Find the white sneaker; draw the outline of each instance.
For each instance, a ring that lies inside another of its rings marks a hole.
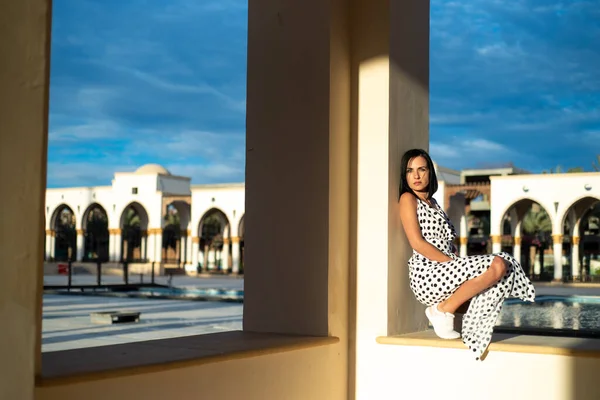
[[[433,327],[435,332],[437,336],[443,339],[456,339],[461,337],[460,333],[454,330],[454,315],[450,313],[443,312],[439,310],[437,305],[433,306],[427,307],[425,313],[429,321]]]

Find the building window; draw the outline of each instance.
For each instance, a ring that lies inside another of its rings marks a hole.
[[[138,194],[138,189],[137,187],[133,187],[132,190],[132,194]]]

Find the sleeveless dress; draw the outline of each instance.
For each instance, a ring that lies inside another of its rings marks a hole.
[[[435,208],[417,198],[417,216],[423,238],[452,259],[446,262],[438,262],[429,259],[414,250],[408,262],[410,287],[419,302],[427,306],[433,306],[448,298],[463,283],[484,273],[490,266],[495,256],[503,257],[509,263],[506,274],[499,282],[472,298],[467,311],[463,318],[462,337],[463,342],[478,361],[489,345],[495,324],[501,311],[504,299],[515,297],[532,303],[535,299],[535,289],[518,262],[510,255],[505,252],[483,255],[460,257],[453,253],[453,241],[457,236],[455,229],[447,215],[433,199]]]

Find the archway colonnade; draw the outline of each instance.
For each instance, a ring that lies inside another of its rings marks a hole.
[[[237,274],[243,272],[244,232],[244,216],[232,222],[233,218],[217,207],[213,207],[204,212],[196,224],[196,229],[192,230],[192,211],[189,202],[178,200],[166,203],[160,228],[151,228],[148,209],[139,202],[132,202],[126,205],[121,212],[116,214],[119,221],[118,227],[112,227],[109,214],[103,206],[97,203],[92,203],[80,214],[81,207],[72,207],[66,203],[60,203],[51,213],[45,236],[45,261],[107,262],[122,262],[174,264],[189,271],[205,271]]]
[[[511,248],[513,256],[520,262],[527,264],[531,260],[523,260],[523,245],[527,238],[528,245],[537,247],[540,251],[532,255],[530,275],[539,277],[542,272],[539,260],[543,265],[545,241],[548,241],[552,256],[552,279],[558,281],[567,278],[579,281],[582,277],[582,248],[585,231],[581,229],[590,216],[595,214],[600,206],[600,173],[537,175],[519,175],[500,177],[492,177],[491,193],[492,201],[490,222],[492,251],[497,252]],[[529,232],[524,229],[524,222],[530,217]],[[585,267],[590,269],[589,258]],[[532,215],[528,215],[532,209],[536,211]],[[589,240],[599,239],[597,235]]]

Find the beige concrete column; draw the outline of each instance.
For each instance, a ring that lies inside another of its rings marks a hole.
[[[232,273],[234,274],[238,274],[240,269],[240,238],[238,237],[232,237]]]
[[[221,268],[223,272],[228,272],[229,268],[229,263],[230,243],[230,239],[228,238],[224,238],[223,241],[223,245],[221,253]]]
[[[76,261],[82,261],[83,259],[85,249],[84,242],[84,231],[80,229],[78,229],[76,233],[77,233],[76,246],[77,247],[76,252]]]
[[[553,247],[554,269],[554,281],[558,281],[562,280],[563,275],[562,270],[563,270],[562,257],[562,250],[563,234],[553,234]]]
[[[356,114],[353,140],[356,157],[353,161],[355,184],[352,191],[356,193],[356,303],[355,362],[350,374],[356,376],[356,399],[369,399],[374,394],[369,390],[377,385],[378,373],[372,367],[384,350],[374,344],[373,337],[422,330],[427,326],[423,306],[417,302],[409,287],[407,262],[412,252],[401,225],[398,201],[398,187],[401,155],[407,150],[416,147],[428,149],[429,75],[429,2],[414,0],[392,2],[379,0],[358,0],[353,15],[353,77]]]
[[[580,236],[572,236],[571,255],[571,267],[572,271],[571,271],[573,279],[576,280],[580,279],[581,272],[579,260],[579,254]]]
[[[0,181],[4,190],[0,199],[0,207],[3,211],[0,227],[0,252],[2,259],[0,270],[0,314],[2,321],[0,332],[0,399],[14,399],[25,400],[34,398],[34,379],[40,370],[41,308],[45,191],[46,186],[48,110],[50,21],[51,15],[50,3],[45,0],[30,0],[26,1],[0,1],[0,88]]]
[[[349,1],[285,0],[274,2],[257,0],[249,2],[247,89],[245,255],[248,266],[245,276],[244,329],[249,331],[338,336],[341,342],[332,348],[340,362],[332,366],[331,373],[337,377],[345,376],[347,347],[348,255],[350,128],[350,116]],[[335,380],[336,393],[341,393],[339,399],[346,398],[346,379]]]

